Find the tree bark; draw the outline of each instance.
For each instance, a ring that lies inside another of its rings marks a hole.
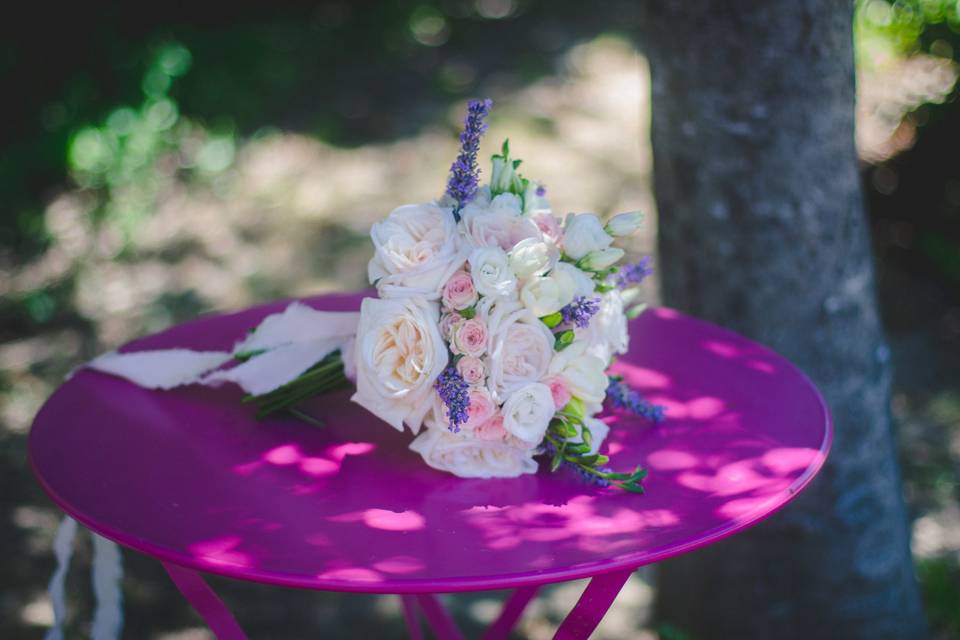
[[[642,41],[652,65],[653,141],[663,299],[665,304],[727,326],[774,348],[804,369],[825,395],[833,413],[836,431],[832,454],[820,476],[797,501],[765,523],[725,541],[663,565],[656,604],[659,619],[702,638],[918,638],[927,634],[911,560],[908,530],[891,425],[889,357],[877,311],[871,257],[853,136],[855,86],[852,47],[852,2],[836,0],[744,0],[736,3],[701,0],[645,0],[641,5]]]

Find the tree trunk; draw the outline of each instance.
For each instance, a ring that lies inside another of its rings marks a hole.
[[[701,0],[644,0],[641,4],[642,42],[652,65],[655,186],[660,216],[660,269],[664,303],[731,328],[775,348],[807,372],[825,395],[834,416],[836,432],[832,453],[822,474],[797,501],[767,522],[723,542],[663,564],[656,605],[659,619],[690,632],[697,640],[708,638],[918,638],[927,634],[909,551],[909,537],[891,426],[889,353],[878,318],[870,251],[853,137],[855,86],[851,37],[852,3],[838,0],[744,0],[736,3]]]

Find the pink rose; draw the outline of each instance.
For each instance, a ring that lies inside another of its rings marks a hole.
[[[453,329],[455,325],[463,319],[458,312],[452,312],[442,314],[439,324],[439,330],[443,338],[449,341],[452,337]]]
[[[451,343],[452,349],[456,353],[477,357],[483,354],[486,349],[487,339],[487,330],[485,325],[480,321],[476,319],[470,319],[460,323],[453,328],[453,335]]]
[[[478,299],[478,294],[474,286],[471,276],[466,272],[461,270],[454,273],[446,283],[443,288],[442,293],[442,302],[446,307],[457,310],[463,310],[475,304]]]
[[[538,213],[531,217],[544,236],[555,244],[559,244],[562,235],[561,220],[549,213]]]
[[[457,362],[457,369],[460,374],[468,384],[478,384],[483,382],[486,373],[485,366],[480,359],[472,356],[465,356]]]
[[[564,407],[571,400],[571,393],[565,380],[560,376],[552,376],[543,380],[543,383],[547,385],[551,392],[555,406],[558,411]]]
[[[489,421],[494,415],[497,409],[496,405],[489,393],[486,389],[476,387],[469,390],[469,399],[468,418],[464,426],[465,429],[472,430]]]
[[[480,426],[474,428],[474,434],[478,439],[492,441],[501,441],[505,439],[508,434],[503,426],[503,419],[502,415],[496,415]]]

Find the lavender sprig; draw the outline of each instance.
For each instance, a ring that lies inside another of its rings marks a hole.
[[[560,310],[563,322],[575,324],[579,328],[584,329],[588,327],[591,319],[599,310],[600,299],[595,297],[591,298],[584,296],[578,296],[569,304],[564,307]]]
[[[618,288],[623,289],[641,283],[644,279],[652,274],[654,270],[650,263],[651,257],[647,256],[635,263],[625,265],[619,269],[615,282]]]
[[[561,467],[568,468],[583,480],[598,487],[604,488],[612,486],[633,493],[644,494],[643,481],[647,474],[647,470],[638,465],[631,473],[615,472],[606,465],[609,457],[597,454],[577,453],[577,447],[586,447],[585,443],[573,444],[548,433],[543,444],[543,452],[551,457],[550,469],[554,471]]]
[[[439,376],[435,384],[435,388],[446,407],[450,426],[449,430],[454,433],[458,433],[462,424],[466,423],[469,417],[468,413],[470,402],[468,392],[470,387],[456,368],[451,366],[446,368]]]
[[[459,211],[474,198],[477,192],[479,173],[477,161],[480,139],[487,128],[484,119],[489,113],[492,106],[492,101],[487,99],[482,101],[473,100],[468,103],[468,110],[464,122],[464,129],[460,136],[460,152],[456,159],[451,166],[446,192],[456,203],[454,210],[455,218],[459,221]]]
[[[639,393],[630,387],[618,376],[610,376],[606,396],[613,407],[623,410],[648,419],[659,424],[665,420],[664,406],[653,404],[642,398]]]

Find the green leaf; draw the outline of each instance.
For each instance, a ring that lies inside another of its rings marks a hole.
[[[551,461],[550,468],[551,472],[556,471],[562,463],[563,457],[558,449],[553,456]]]
[[[563,407],[563,412],[571,417],[576,419],[582,422],[586,414],[586,410],[585,403],[580,399],[576,397],[571,397],[570,401]]]
[[[632,474],[631,473],[630,479],[634,481],[638,481],[644,479],[648,474],[648,470],[642,467],[638,466]]]
[[[585,454],[590,452],[590,446],[583,443],[567,443],[567,450],[575,454],[580,455]]]
[[[625,483],[618,486],[627,491],[632,493],[643,494],[645,493],[645,489],[642,485]]]
[[[546,328],[552,329],[559,325],[562,322],[563,318],[562,314],[558,311],[553,313],[546,316],[541,317],[540,320],[548,327]]]
[[[552,431],[553,431],[559,436],[565,439],[575,437],[577,433],[575,428],[567,422],[562,420],[554,420],[550,426]]]
[[[554,347],[556,351],[561,351],[571,345],[575,338],[575,333],[571,328],[556,335],[555,343]]]
[[[473,319],[476,315],[476,309],[474,305],[473,307],[469,307],[458,312],[464,319]]]
[[[636,318],[642,314],[648,308],[648,304],[639,304],[632,307],[625,312],[626,317],[631,320]]]
[[[588,445],[592,446],[592,433],[588,427],[584,423],[581,426],[581,438],[584,443]]]
[[[254,350],[242,352],[238,352],[233,354],[233,358],[241,362],[244,362],[265,352],[267,349],[261,349],[257,350]]]

